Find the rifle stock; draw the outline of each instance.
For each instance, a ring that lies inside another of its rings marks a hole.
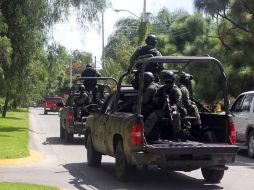
[[[204,105],[194,98],[195,97],[190,96],[190,99],[194,102],[195,102],[198,107],[202,107],[200,108],[202,109],[206,112],[209,112],[210,114],[211,110],[210,110],[204,106]]]

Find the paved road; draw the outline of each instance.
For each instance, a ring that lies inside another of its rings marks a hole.
[[[238,155],[235,163],[230,166],[223,179],[220,184],[209,184],[205,183],[201,174],[200,170],[186,173],[184,172],[170,172],[160,171],[154,168],[147,171],[139,171],[132,181],[125,183],[117,182],[114,176],[114,159],[104,155],[102,162],[102,166],[98,168],[91,168],[87,166],[86,155],[86,150],[83,144],[83,139],[77,136],[72,144],[65,144],[60,141],[59,136],[59,118],[57,114],[43,115],[43,110],[40,108],[30,108],[30,147],[38,152],[43,156],[43,160],[35,164],[27,164],[19,166],[11,166],[0,167],[0,181],[12,181],[25,182],[58,186],[65,189],[70,190],[80,189],[81,190],[94,190],[99,189],[103,190],[114,189],[137,189],[141,190],[168,189],[180,190],[185,189],[208,189],[218,189],[237,190],[242,189],[249,190],[253,189],[254,184],[253,180],[254,172],[254,160],[247,158],[246,153],[243,151]]]

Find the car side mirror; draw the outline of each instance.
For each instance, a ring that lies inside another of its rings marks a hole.
[[[62,107],[60,108],[64,107],[64,104],[62,102],[58,102],[56,105],[59,107]]]
[[[91,104],[87,106],[86,109],[88,113],[98,113],[100,110],[97,104]]]

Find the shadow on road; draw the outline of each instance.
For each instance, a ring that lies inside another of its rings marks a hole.
[[[66,164],[62,167],[66,168],[73,177],[69,183],[75,186],[77,189],[82,190],[93,188],[96,189],[136,189],[152,190],[157,189],[168,189],[181,190],[186,189],[190,190],[206,189],[206,190],[223,189],[217,184],[208,184],[202,179],[197,179],[181,173],[179,172],[175,172],[163,171],[153,168],[146,170],[138,170],[131,180],[127,182],[120,182],[116,180],[114,170],[115,166],[114,163],[107,163],[103,162],[99,168],[92,168],[87,165],[87,163],[76,163]]]
[[[84,145],[84,137],[75,137],[73,138],[73,142],[71,143],[65,143],[62,139],[61,141],[60,137],[47,137],[45,141],[41,144],[46,145],[77,145],[75,144],[80,145]]]

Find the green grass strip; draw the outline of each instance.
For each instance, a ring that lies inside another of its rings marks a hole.
[[[23,109],[21,110],[14,111],[10,112],[7,112],[7,114],[6,118],[0,117],[0,159],[17,158],[25,157],[29,155],[28,144],[29,139],[28,138],[29,132],[28,134],[29,124],[29,115],[27,109]]]
[[[0,182],[0,190],[60,190],[59,188],[50,186],[39,185],[23,183],[16,183],[4,182]]]

